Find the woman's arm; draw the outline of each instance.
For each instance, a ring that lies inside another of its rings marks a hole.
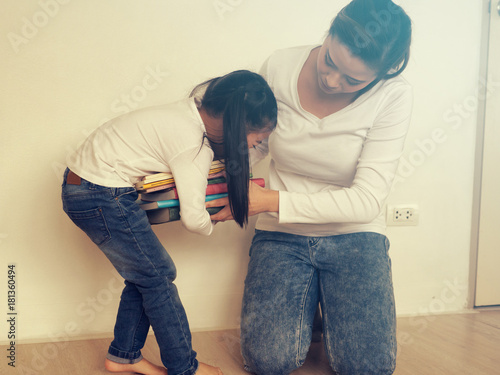
[[[386,199],[390,192],[404,144],[410,120],[412,99],[411,90],[406,90],[393,93],[386,98],[386,102],[376,118],[373,125],[366,135],[362,150],[357,162],[355,173],[352,184],[347,187],[334,187],[314,193],[283,191],[276,191],[252,187],[250,194],[250,215],[262,212],[279,212],[278,219],[280,223],[299,223],[316,224],[357,222],[361,223],[373,221],[380,213]],[[291,186],[293,182],[291,178],[297,178],[297,183],[305,189],[308,177],[297,174],[287,179],[287,184]],[[219,212],[219,216],[212,216],[212,220],[221,221],[231,219],[229,207]],[[221,206],[223,202],[213,201],[210,206]]]
[[[324,224],[329,223],[365,223],[373,221],[379,214],[391,189],[393,180],[396,174],[398,163],[402,153],[410,120],[412,103],[412,95],[410,89],[389,92],[372,126],[367,133],[357,163],[354,177],[350,186],[333,188],[314,193],[280,191],[279,200],[279,223],[286,223]],[[287,184],[293,183],[288,179]]]
[[[250,182],[249,191],[249,217],[263,212],[279,212],[279,192],[275,190],[266,189],[253,182]],[[207,202],[206,203],[206,207],[220,207],[225,206],[222,210],[211,216],[211,218],[215,223],[233,219],[228,202],[228,198],[223,198]]]

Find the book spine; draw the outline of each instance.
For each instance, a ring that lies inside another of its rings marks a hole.
[[[171,208],[146,211],[150,224],[154,225],[155,224],[167,223],[168,222],[180,220],[180,207],[175,207]]]
[[[207,186],[206,195],[211,195],[216,194],[227,193],[228,189],[227,187],[227,183],[220,183],[216,184],[210,184]],[[264,187],[265,185],[265,180],[262,178],[257,178],[253,179],[249,179],[251,181],[258,184],[259,186]],[[176,193],[177,195],[177,190]]]
[[[171,207],[173,208],[168,208],[156,210],[146,211],[149,220],[151,225],[154,225],[171,222],[180,220],[180,207]],[[211,216],[212,215],[220,211],[224,207],[208,207],[207,210]]]
[[[265,182],[264,178],[253,178],[249,180],[252,182],[253,182],[262,187],[265,187]]]
[[[154,210],[160,208],[158,204],[158,202],[151,202],[143,201],[139,201],[138,203],[141,209],[146,210],[144,211]]]
[[[211,184],[224,183],[226,182],[226,178],[224,177],[217,177],[219,178],[208,179],[207,181],[209,185]]]
[[[148,202],[154,202],[163,200],[174,199],[178,199],[178,197],[176,192],[172,187],[171,189],[163,190],[156,192],[145,193],[145,192],[140,193],[140,200]]]
[[[148,183],[144,183],[141,185],[139,185],[139,189],[143,190],[145,189],[152,188],[158,186],[174,183],[174,179],[173,178],[169,178],[169,179],[162,180],[154,182]]]
[[[164,180],[153,183],[144,184],[143,182],[139,182],[135,185],[135,189],[140,192],[144,192],[148,193],[165,189],[172,187],[175,187],[175,182],[172,178],[168,180]],[[208,180],[208,184],[213,184],[225,182],[226,178],[222,175],[218,175],[218,177],[209,176]]]
[[[175,186],[165,185],[166,186],[152,188],[141,192],[141,199],[145,201],[156,201],[172,199],[179,199],[178,192]],[[206,195],[210,195],[223,193],[227,193],[227,185],[224,181],[219,183],[213,184],[208,183],[206,191]],[[262,187],[265,187],[265,180],[262,178],[253,178],[249,180],[257,184]],[[163,193],[160,191],[168,189],[168,192]]]
[[[207,195],[219,194],[223,193],[227,193],[227,184],[225,183],[220,183],[216,184],[211,184],[207,185],[206,194]]]
[[[173,178],[173,175],[171,173],[165,172],[161,172],[155,174],[146,176],[142,178],[140,182],[141,182],[144,184],[168,179]]]
[[[173,188],[166,193],[159,193],[153,194],[141,193],[141,199],[144,201],[159,201],[164,200],[179,199],[177,188]],[[216,194],[227,193],[227,183],[219,183],[217,184],[211,184],[207,185],[206,194],[204,195],[211,195]],[[160,199],[156,198],[155,195],[159,197],[162,194]]]
[[[168,184],[142,190],[136,189],[144,193],[151,193],[156,192],[167,189],[175,187],[175,183],[170,183],[172,184]]]
[[[226,173],[225,170],[215,173],[212,173],[208,175],[208,179],[210,179],[208,180],[220,177],[226,177]]]
[[[145,184],[147,184],[163,180],[165,180],[173,178],[173,177],[172,173],[168,172],[161,172],[146,176],[145,176],[141,179],[140,183]],[[209,173],[209,175],[216,174],[218,174],[224,171],[225,167],[225,166],[222,162],[218,161],[213,161],[210,168]]]
[[[179,200],[180,199],[169,199],[171,200],[167,200],[155,202],[153,202],[157,204],[157,208],[165,208],[176,207],[180,205]],[[215,195],[210,195],[206,196],[205,200],[206,202],[217,199],[225,197],[227,197],[227,194],[213,194]]]

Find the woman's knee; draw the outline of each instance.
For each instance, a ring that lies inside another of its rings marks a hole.
[[[276,343],[265,343],[264,337],[261,342],[253,344],[242,340],[242,353],[244,360],[246,370],[257,375],[287,375],[302,365],[306,358],[298,358],[298,355],[291,350],[288,350],[284,345]]]
[[[372,350],[369,351],[358,348],[360,350],[342,354],[328,351],[327,355],[329,360],[330,365],[337,375],[391,375],[395,371],[396,363],[396,350],[390,350],[386,352],[380,352],[376,353]]]

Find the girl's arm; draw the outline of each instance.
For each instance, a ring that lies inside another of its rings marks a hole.
[[[176,185],[179,197],[181,221],[185,227],[189,231],[204,235],[210,235],[213,229],[213,227],[210,216],[205,207],[205,200],[208,174],[213,156],[212,151],[207,147],[202,147],[201,149],[197,148],[180,154],[173,158],[169,163]]]

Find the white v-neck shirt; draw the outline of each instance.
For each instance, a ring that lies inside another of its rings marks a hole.
[[[253,162],[271,152],[271,161],[269,171],[269,189],[279,190],[279,213],[260,213],[256,226],[259,230],[276,231],[311,236],[326,236],[367,231],[385,234],[385,216],[382,209],[389,194],[403,148],[410,121],[412,105],[412,87],[401,77],[381,82],[343,109],[322,119],[303,109],[300,102],[297,87],[299,74],[312,49],[317,46],[305,46],[276,51],[267,61],[261,72],[277,97],[279,111],[277,128],[257,152],[253,152]]]

